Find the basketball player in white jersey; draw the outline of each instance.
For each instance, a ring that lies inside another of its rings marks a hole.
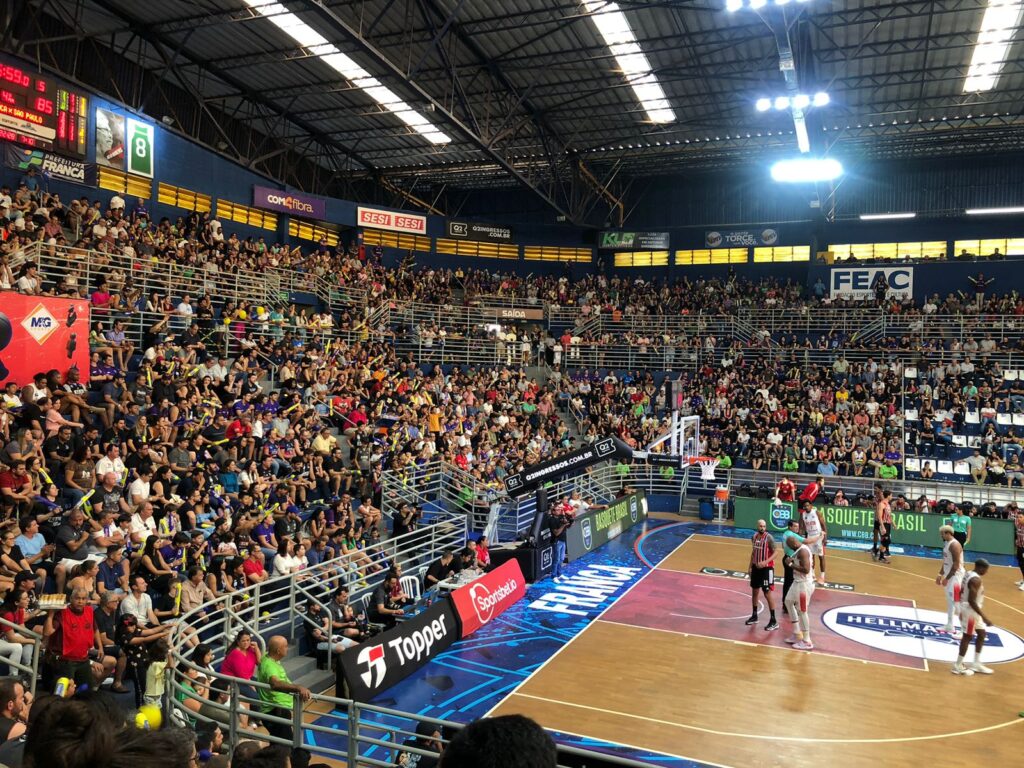
[[[980,659],[986,636],[986,630],[993,624],[983,612],[984,590],[982,579],[989,569],[989,563],[982,558],[975,561],[974,570],[967,573],[964,577],[961,589],[960,616],[963,628],[963,633],[960,643],[958,658],[951,671],[957,675],[992,674],[993,670],[981,664]],[[965,665],[964,660],[971,641],[976,636],[973,662],[969,665]]]
[[[793,626],[793,634],[785,640],[797,650],[813,650],[814,646],[811,640],[810,631],[809,606],[815,587],[812,555],[809,547],[787,532],[784,537],[788,546],[795,551],[789,559],[794,575],[794,581],[784,601],[784,607],[788,613]]]
[[[961,596],[961,587],[965,572],[963,565],[963,548],[959,541],[954,538],[954,529],[949,525],[942,525],[939,530],[944,544],[943,549],[942,564],[936,580],[936,584],[944,587],[947,603],[947,620],[943,631],[951,634],[955,637],[959,634],[954,625],[954,616],[958,615]]]
[[[823,514],[808,500],[800,502],[801,516],[801,523],[804,537],[809,540],[814,539],[813,543],[806,543],[812,555],[817,555],[819,560],[820,573],[816,583],[824,585],[825,581],[825,557],[824,552],[827,539],[827,528]]]

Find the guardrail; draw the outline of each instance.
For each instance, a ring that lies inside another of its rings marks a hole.
[[[19,625],[4,618],[0,617],[0,633],[5,634],[9,630],[14,630],[19,634],[32,638],[34,642],[30,661],[27,665],[19,661],[13,661],[6,659],[0,659],[0,663],[8,665],[8,676],[19,676],[26,689],[34,696],[37,688],[39,667],[42,656],[44,643],[43,635],[23,625]]]

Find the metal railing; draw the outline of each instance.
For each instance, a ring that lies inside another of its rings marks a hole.
[[[44,647],[44,639],[43,635],[23,625],[19,625],[4,618],[0,617],[0,634],[5,635],[7,631],[12,630],[19,634],[33,639],[31,658],[29,664],[2,658],[0,662],[8,666],[8,676],[19,676],[26,689],[35,696],[37,686],[39,669]]]

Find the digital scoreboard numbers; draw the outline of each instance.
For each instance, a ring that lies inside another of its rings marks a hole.
[[[88,98],[81,94],[58,86],[52,78],[38,75],[20,66],[0,60],[0,138],[40,149],[53,151],[80,159],[87,158]]]

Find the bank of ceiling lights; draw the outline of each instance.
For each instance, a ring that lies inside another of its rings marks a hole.
[[[989,0],[983,19],[964,86],[964,92],[968,93],[992,90],[995,86],[1021,22],[1024,11],[1024,3],[1004,0]]]
[[[319,33],[280,3],[267,0],[243,0],[248,7],[269,21],[290,37],[293,41],[336,71],[372,99],[385,111],[391,113],[414,132],[432,144],[439,145],[450,143],[451,139],[423,116]]]
[[[770,4],[768,0],[726,0],[726,11],[735,12],[747,8],[754,10],[759,10],[771,4],[777,6],[785,6],[794,2],[803,4],[809,0],[774,0]]]
[[[635,36],[624,14],[617,3],[604,0],[581,0],[583,6],[589,14],[599,33],[614,57],[619,68],[646,114],[651,123],[668,123],[677,119],[661,86]]]

